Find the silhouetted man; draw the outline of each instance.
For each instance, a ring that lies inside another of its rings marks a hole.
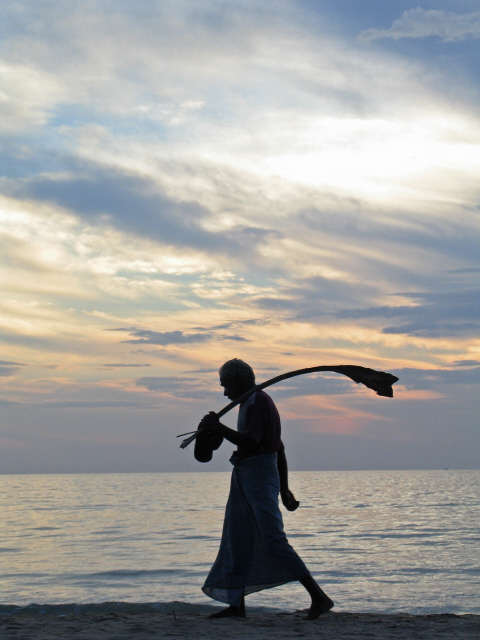
[[[216,618],[237,616],[245,617],[245,595],[298,579],[311,596],[311,605],[306,619],[312,620],[333,607],[334,603],[320,588],[301,559],[288,542],[285,535],[278,500],[279,493],[285,507],[292,512],[300,505],[288,487],[288,469],[284,446],[281,440],[281,427],[279,414],[272,399],[262,391],[257,391],[240,405],[236,432],[220,423],[216,414],[212,412],[203,418],[200,427],[219,434],[237,446],[230,460],[234,467],[226,510],[222,538],[218,555],[202,589],[209,596],[230,606],[211,616]],[[220,383],[230,401],[236,399],[255,386],[255,376],[251,366],[239,359],[232,359],[219,369]]]

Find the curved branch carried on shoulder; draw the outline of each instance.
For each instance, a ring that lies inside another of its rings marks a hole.
[[[220,418],[236,406],[246,400],[254,393],[281,381],[301,375],[319,372],[335,372],[346,376],[358,384],[362,384],[375,391],[377,395],[390,398],[394,396],[392,386],[399,378],[387,372],[382,372],[361,366],[351,365],[340,365],[336,366],[320,366],[301,369],[286,373],[275,377],[261,384],[255,386],[247,392],[235,400],[231,402],[216,414]],[[198,431],[191,436],[182,441],[180,448],[185,448],[197,438]]]

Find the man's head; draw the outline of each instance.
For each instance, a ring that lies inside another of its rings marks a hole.
[[[252,388],[255,384],[255,375],[252,368],[241,359],[234,358],[223,364],[219,371],[220,383],[224,388],[224,395],[231,400],[235,400]]]

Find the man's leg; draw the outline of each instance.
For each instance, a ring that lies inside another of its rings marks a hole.
[[[215,618],[236,617],[240,617],[245,618],[246,616],[245,599],[242,595],[242,599],[239,607],[231,605],[225,609],[210,615],[209,618]]]
[[[334,602],[326,595],[314,579],[312,575],[308,574],[306,577],[300,580],[301,583],[305,588],[311,597],[312,601],[309,611],[305,619],[309,620],[313,620],[317,618],[322,614],[330,610],[334,606]]]

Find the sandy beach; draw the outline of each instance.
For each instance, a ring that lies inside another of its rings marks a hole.
[[[361,638],[377,638],[383,640],[451,640],[455,639],[476,640],[480,637],[480,615],[465,615],[459,616],[451,614],[429,615],[350,613],[329,613],[312,622],[303,620],[303,611],[285,614],[264,612],[250,614],[247,619],[210,620],[203,614],[121,613],[89,613],[62,615],[35,615],[28,613],[0,617],[0,637],[5,639],[46,640],[51,638],[97,640],[160,638],[177,638],[182,639],[207,638],[222,640],[238,640],[246,638],[254,640],[303,638],[307,640],[357,640]]]

